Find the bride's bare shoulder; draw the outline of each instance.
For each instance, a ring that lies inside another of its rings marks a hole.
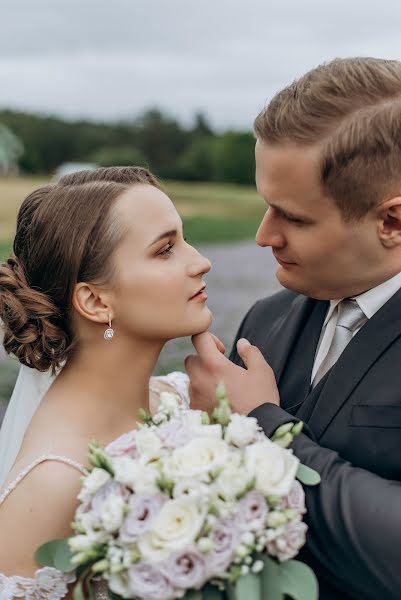
[[[77,497],[79,490],[82,473],[74,461],[68,462],[53,460],[44,460],[32,468],[27,474],[15,487],[0,506],[0,529],[2,533],[2,543],[0,547],[0,561],[1,571],[6,575],[18,575],[31,577],[38,567],[33,558],[35,550],[42,544],[51,539],[59,537],[65,537],[71,534],[71,524],[78,504]]]

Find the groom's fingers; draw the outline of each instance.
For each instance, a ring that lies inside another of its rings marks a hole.
[[[196,368],[201,366],[201,362],[197,354],[190,354],[185,357],[184,362],[185,368],[189,376],[191,371],[192,373]]]
[[[229,360],[223,356],[221,351],[217,346],[213,335],[208,332],[203,332],[203,333],[192,336],[192,342],[200,360],[206,365],[211,367],[217,364],[221,364],[221,360],[225,361]]]
[[[218,350],[223,354],[224,354],[226,349],[222,341],[216,336],[212,333],[210,333],[215,343]]]

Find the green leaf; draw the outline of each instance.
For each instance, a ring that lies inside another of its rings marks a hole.
[[[122,597],[115,593],[110,590],[108,592],[110,600],[125,600]]]
[[[236,600],[243,600],[258,599],[262,600],[262,582],[260,576],[255,574],[249,573],[248,575],[244,575],[240,576],[236,583],[235,590],[235,594]]]
[[[302,562],[294,560],[290,560],[290,561],[282,563],[279,568],[280,573],[279,573],[281,588],[283,592],[295,600],[318,600],[318,585],[317,580],[311,568]]]
[[[262,596],[260,600],[266,599],[271,600],[283,600],[283,594],[281,590],[280,580],[279,576],[280,570],[280,565],[275,561],[266,555],[257,557],[262,559],[264,563],[264,568],[260,575],[262,586]]]
[[[74,588],[73,595],[73,600],[85,600],[85,598],[83,590],[83,581],[81,580],[79,581],[78,581]]]
[[[188,590],[183,599],[184,600],[224,600],[225,596],[224,597],[224,592],[220,591],[215,585],[210,584],[206,584],[201,590]]]
[[[296,476],[299,481],[305,485],[313,486],[319,484],[321,480],[320,476],[318,472],[303,464],[299,464]]]
[[[71,561],[72,555],[69,548],[67,538],[62,538],[60,539],[54,539],[39,547],[35,553],[35,559],[38,564],[42,566],[47,566],[55,568],[63,572],[74,571],[74,566]]]

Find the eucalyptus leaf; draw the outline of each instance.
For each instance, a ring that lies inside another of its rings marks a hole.
[[[74,567],[71,562],[71,558],[72,556],[69,548],[67,538],[61,538],[59,539],[54,539],[39,547],[35,553],[35,559],[38,564],[42,566],[47,566],[55,568],[63,572],[68,572],[74,570]]]
[[[261,576],[254,574],[250,573],[242,576],[237,580],[235,587],[235,596],[236,600],[243,600],[258,599],[262,600],[262,585]]]
[[[280,565],[268,556],[264,555],[259,557],[264,561],[264,568],[260,575],[262,587],[262,596],[260,600],[266,599],[271,600],[283,600],[283,594],[281,588],[281,584],[279,576],[280,570]]]
[[[215,585],[207,584],[201,589],[202,595],[202,600],[224,600],[225,597],[223,592],[216,587]]]
[[[318,472],[303,464],[299,464],[296,476],[299,481],[305,485],[313,486],[319,484],[321,480],[320,476]]]
[[[309,566],[299,561],[291,560],[280,564],[280,580],[282,591],[295,600],[318,600],[318,585],[317,580],[312,570]]]

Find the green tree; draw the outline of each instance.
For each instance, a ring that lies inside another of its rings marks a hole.
[[[100,166],[106,167],[113,166],[148,166],[147,161],[143,154],[139,149],[132,146],[112,147],[107,146],[99,149],[89,155],[88,160]]]
[[[242,133],[230,131],[220,136],[216,139],[214,150],[214,172],[216,181],[237,183],[242,184],[249,184],[254,182],[255,176],[255,162],[254,153],[255,141],[254,136],[250,133]]]

